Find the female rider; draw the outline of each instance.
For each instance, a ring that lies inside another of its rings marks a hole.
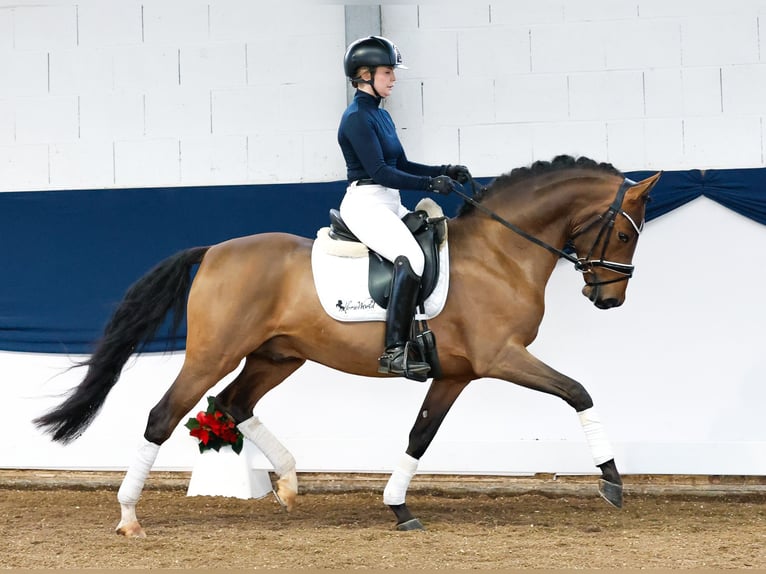
[[[424,257],[421,249],[401,219],[409,211],[401,203],[399,189],[425,190],[447,195],[453,188],[453,179],[463,183],[470,177],[467,168],[457,165],[429,166],[408,161],[397,135],[395,126],[388,112],[380,107],[380,102],[391,94],[396,81],[395,68],[404,68],[400,52],[390,40],[376,35],[354,41],[347,49],[344,58],[344,72],[356,90],[355,96],[341,118],[337,137],[347,166],[348,187],[340,206],[340,213],[347,226],[369,248],[395,264],[386,321],[385,350],[379,361],[378,372],[399,375],[426,375],[430,369],[430,364],[408,358],[407,345],[424,267]]]

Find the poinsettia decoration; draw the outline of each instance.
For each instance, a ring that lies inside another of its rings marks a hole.
[[[243,447],[243,436],[230,416],[217,409],[215,405],[215,397],[211,396],[207,398],[208,406],[206,410],[198,413],[195,418],[189,418],[185,425],[190,431],[190,435],[198,439],[200,452],[211,449],[218,451],[221,447],[229,445],[235,453],[239,454]]]

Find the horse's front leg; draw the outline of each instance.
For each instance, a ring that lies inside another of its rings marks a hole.
[[[495,363],[484,376],[506,380],[528,388],[557,396],[574,408],[578,415],[596,466],[601,470],[602,475],[599,484],[599,492],[606,501],[619,508],[623,503],[623,493],[622,480],[615,464],[613,451],[601,420],[593,405],[592,399],[582,384],[556,371],[529,353],[524,347],[511,347],[506,353],[501,361]]]
[[[397,519],[396,530],[424,530],[421,522],[412,515],[405,502],[406,494],[409,484],[417,469],[418,463],[432,441],[446,415],[457,398],[470,381],[466,380],[434,380],[427,393],[415,423],[410,432],[408,448],[389,479],[384,491],[384,503],[390,507]]]

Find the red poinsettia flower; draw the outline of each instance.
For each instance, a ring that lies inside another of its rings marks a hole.
[[[205,411],[201,411],[193,418],[189,418],[185,425],[190,431],[190,435],[198,439],[200,452],[210,449],[218,450],[223,446],[229,445],[238,455],[241,451],[243,446],[243,436],[235,424],[234,420],[224,413],[215,408],[215,397],[208,397],[208,407]]]

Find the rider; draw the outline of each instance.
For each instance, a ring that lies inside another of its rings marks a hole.
[[[341,217],[357,238],[371,249],[395,264],[385,328],[385,351],[379,359],[378,372],[399,375],[406,374],[424,375],[431,369],[428,363],[414,360],[407,356],[407,345],[424,267],[424,256],[421,249],[401,219],[409,211],[401,203],[399,189],[431,191],[446,195],[453,190],[454,180],[464,183],[470,177],[467,168],[459,165],[428,166],[409,161],[397,136],[395,126],[388,112],[380,107],[381,101],[391,94],[396,80],[394,68],[405,68],[399,49],[389,40],[377,35],[354,41],[347,49],[344,58],[345,74],[356,90],[354,98],[342,116],[338,131],[338,139],[347,167],[348,188],[340,206]]]

